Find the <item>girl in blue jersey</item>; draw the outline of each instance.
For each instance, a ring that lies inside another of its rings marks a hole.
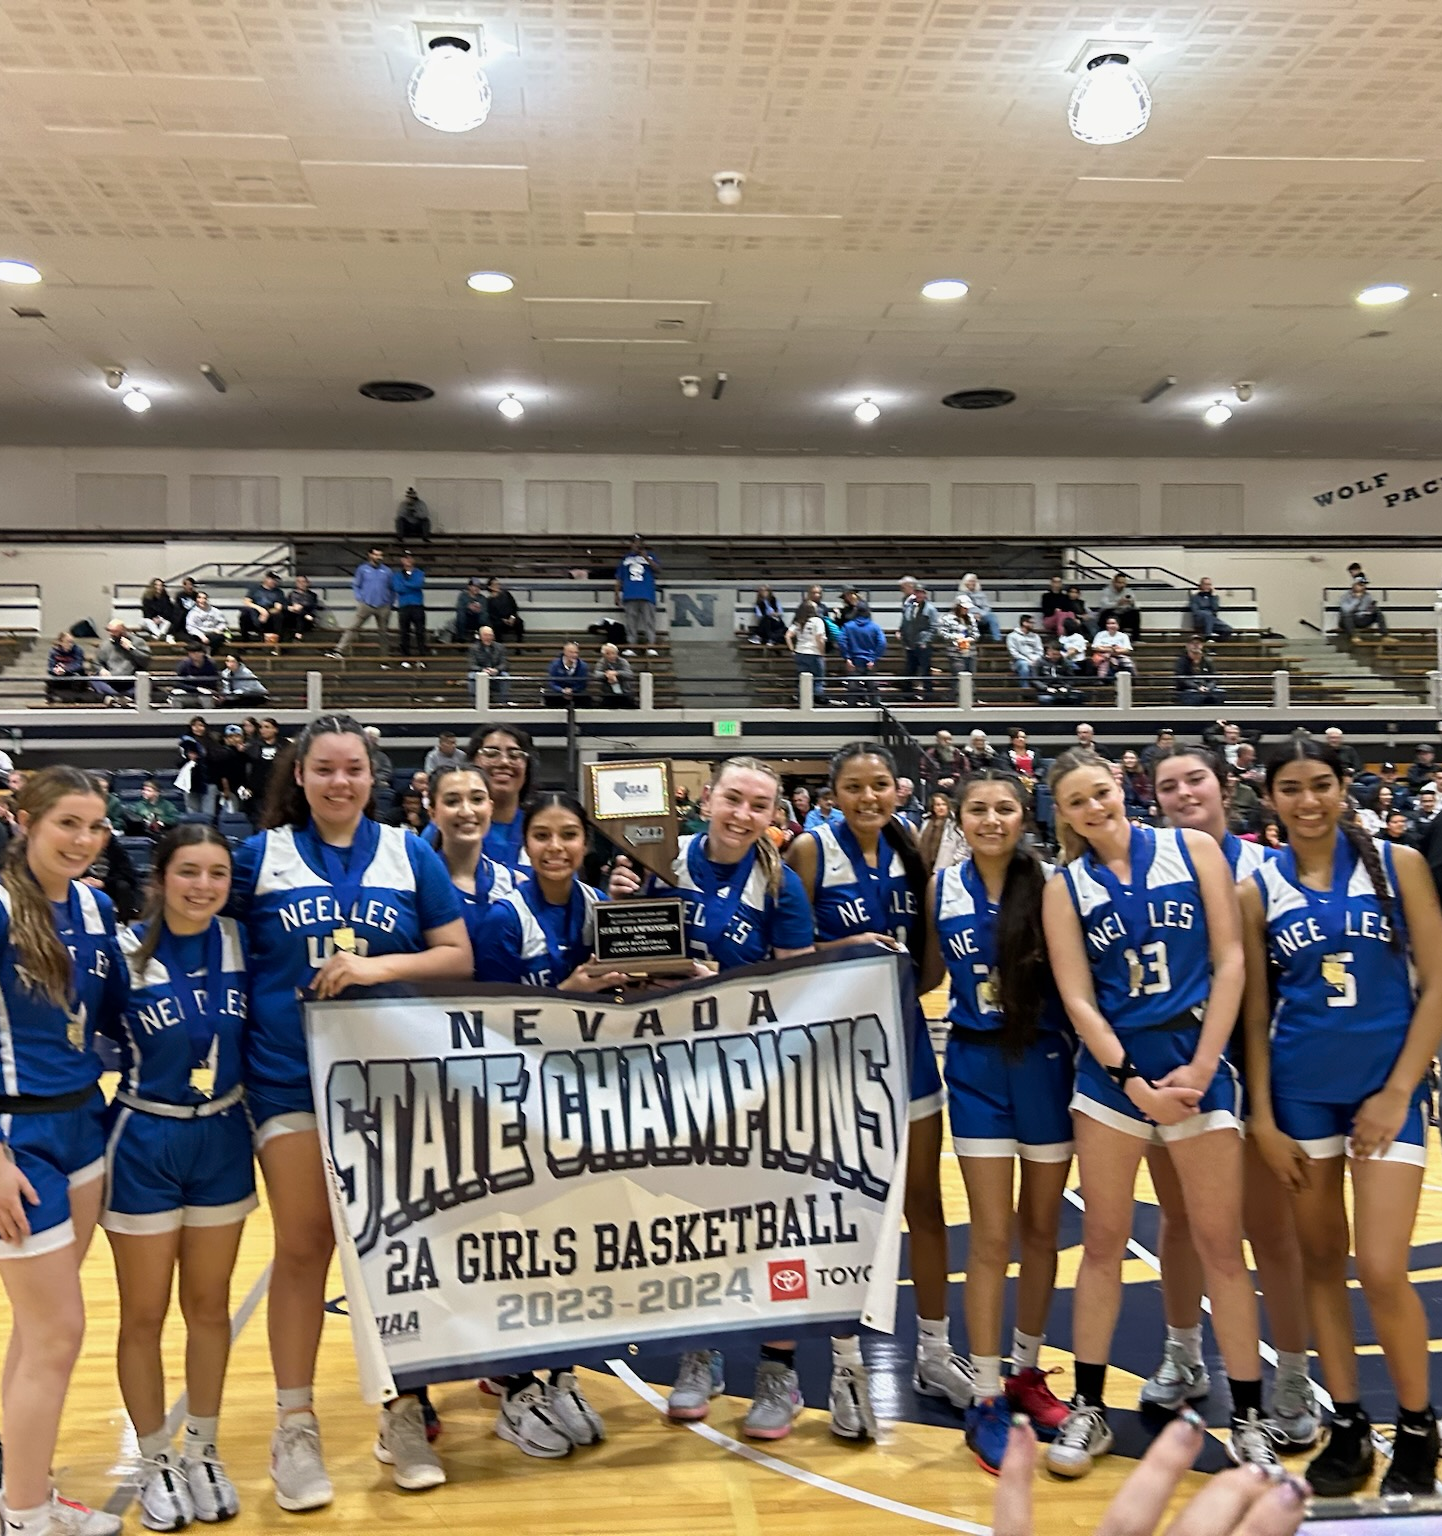
[[[490,827],[493,809],[485,772],[475,763],[440,768],[430,779],[431,827],[435,829],[438,848],[460,900],[474,955],[477,951],[482,923],[490,904],[510,894],[520,881],[510,868],[489,858],[484,851],[484,842]]]
[[[313,1375],[324,1311],[326,1277],[334,1242],[312,1097],[301,1011],[302,990],[328,999],[353,986],[472,977],[472,954],[456,893],[440,857],[405,829],[380,826],[372,817],[374,781],[371,744],[360,725],[348,716],[324,716],[311,723],[275,764],[261,831],[238,849],[230,908],[246,930],[252,977],[249,1023],[245,1038],[244,1079],[272,1215],[276,1247],[268,1310],[269,1339],[277,1386],[278,1426],[272,1438],[272,1474],[278,1504],[288,1510],[318,1509],[333,1498],[313,1407]],[[381,1411],[377,1454],[393,1466],[397,1486],[418,1489],[444,1482],[444,1472],[427,1443],[420,1404],[406,1394]]]
[[[1319,1429],[1319,1409],[1308,1371],[1308,1329],[1301,1255],[1290,1198],[1260,1154],[1254,1137],[1244,1139],[1243,1225],[1254,1254],[1278,1363],[1267,1420],[1275,1441],[1299,1450],[1315,1443]],[[1146,1156],[1161,1212],[1159,1249],[1167,1331],[1164,1359],[1140,1391],[1142,1404],[1173,1411],[1207,1397],[1211,1383],[1202,1357],[1202,1269],[1191,1239],[1182,1192],[1166,1149],[1152,1146]],[[1261,843],[1241,840],[1228,830],[1225,767],[1208,747],[1175,744],[1158,753],[1151,766],[1157,806],[1170,826],[1194,829],[1218,843],[1235,880],[1244,881],[1274,854]],[[1228,1056],[1241,1067],[1241,1036]]]
[[[1346,815],[1346,773],[1334,748],[1302,738],[1277,751],[1267,766],[1267,790],[1288,836],[1288,846],[1241,887],[1247,974],[1245,1013],[1251,1134],[1295,1203],[1313,1335],[1334,1409],[1328,1442],[1306,1473],[1317,1495],[1342,1496],[1365,1487],[1374,1465],[1370,1421],[1360,1404],[1348,1275],[1349,1232],[1343,1173],[1351,1169],[1356,1267],[1399,1404],[1393,1459],[1382,1483],[1382,1496],[1433,1492],[1439,1435],[1429,1393],[1427,1317],[1408,1275],[1409,1246],[1422,1188],[1431,1093],[1425,1080],[1442,1038],[1442,917],[1427,864],[1415,850],[1374,844]],[[1265,980],[1268,959],[1275,968],[1277,1000],[1273,1008]]]
[[[781,796],[781,780],[774,768],[758,759],[744,755],[723,761],[703,793],[701,811],[707,822],[706,832],[681,838],[673,870],[677,893],[683,898],[689,952],[696,961],[713,963],[719,971],[810,952],[814,947],[813,914],[799,875],[782,864],[777,850],[766,834]],[[790,1340],[764,1344],[752,1403],[742,1429],[752,1439],[784,1438],[804,1407]],[[687,1421],[706,1417],[711,1398],[725,1390],[723,1354],[717,1349],[685,1353],[666,1409],[670,1418]],[[618,859],[610,877],[609,895],[618,899],[638,893],[643,884],[628,862]]]
[[[1013,1412],[1025,1413],[1043,1432],[1059,1430],[1069,1411],[1051,1392],[1039,1362],[1055,1282],[1061,1201],[1072,1158],[1073,1040],[1053,987],[1042,935],[1042,891],[1050,871],[1024,843],[1030,808],[1029,794],[1013,771],[993,767],[965,777],[958,788],[957,818],[971,858],[932,877],[926,902],[932,917],[921,986],[927,991],[950,978],[949,1035],[945,1059],[953,1141],[967,1193],[970,1228],[964,1300],[974,1403],[967,1415],[967,1440],[983,1469],[999,1474]],[[1011,1376],[1001,1378],[1003,1312],[1014,1230],[1021,1245]],[[1016,1162],[1020,1162],[1020,1193],[1013,1201]]]
[[[0,1273],[13,1315],[3,1385],[5,1448],[3,1495],[5,1527],[20,1536],[116,1536],[121,1520],[57,1496],[51,1474],[63,1402],[85,1329],[80,1270],[101,1207],[104,1168],[103,1101],[97,1089],[102,1064],[92,1045],[97,1028],[112,1031],[124,1003],[124,975],[113,910],[104,893],[81,881],[110,838],[105,799],[88,773],[58,765],[29,778],[15,800],[20,834],[10,845],[0,880],[0,1244]]]
[[[524,836],[522,808],[531,793],[535,760],[534,746],[530,734],[522,728],[506,724],[481,724],[473,733],[467,745],[467,754],[485,772],[492,802],[492,819],[484,840],[484,852],[488,858],[510,869],[523,868],[527,861]]]
[[[1237,1019],[1243,981],[1235,890],[1225,858],[1214,840],[1196,831],[1132,827],[1110,763],[1084,747],[1061,754],[1049,774],[1065,866],[1048,884],[1043,901],[1044,928],[1058,991],[1080,1039],[1073,1119],[1084,1211],[1084,1251],[1077,1282],[1073,1324],[1076,1389],[1072,1411],[1047,1453],[1047,1466],[1059,1476],[1083,1476],[1114,1444],[1104,1401],[1106,1366],[1121,1300],[1121,1269],[1131,1228],[1135,1176],[1148,1145],[1160,1139],[1170,1152],[1213,1305],[1214,1328],[1228,1369],[1233,1413],[1229,1452],[1234,1461],[1274,1469],[1278,1464],[1262,1422],[1256,1300],[1242,1253],[1240,1089],[1223,1051]]]
[[[229,1289],[245,1218],[257,1206],[250,1127],[242,1099],[241,1069],[248,982],[243,939],[235,920],[217,916],[229,895],[232,867],[229,845],[211,825],[183,825],[168,832],[159,845],[144,921],[119,936],[131,983],[120,1036],[122,1077],[109,1116],[106,1207],[100,1219],[111,1241],[120,1303],[119,1381],[145,1466],[140,1493],[142,1523],[154,1530],[180,1530],[196,1518],[219,1522],[239,1513],[237,1494],[217,1453],[218,1417],[230,1344]],[[182,1457],[173,1461],[160,1342],[177,1269],[186,1330],[187,1421]]]
[[[884,747],[866,741],[844,745],[831,760],[830,791],[843,818],[839,824],[822,823],[794,841],[785,861],[798,874],[812,904],[817,950],[877,944],[910,952],[918,964],[925,946],[927,873],[908,828],[897,818],[898,790],[895,760]],[[920,1394],[947,1399],[958,1409],[970,1408],[973,1396],[971,1377],[949,1344],[947,1232],[941,1198],[940,1176],[942,1084],[919,1000],[913,1020],[909,1144],[905,1206],[918,1319],[918,1342],[913,1382]],[[833,1370],[830,1391],[831,1432],[850,1441],[876,1437],[867,1371],[855,1333],[832,1338]]]

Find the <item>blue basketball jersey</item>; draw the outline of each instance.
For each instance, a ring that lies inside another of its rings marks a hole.
[[[475,976],[479,979],[480,936],[484,920],[491,904],[502,899],[513,891],[524,876],[517,876],[505,866],[492,861],[482,853],[476,872],[476,889],[474,893],[455,886],[471,943]]]
[[[838,826],[824,823],[804,835],[816,843],[817,867],[812,903],[817,941],[832,941],[865,931],[886,934],[912,950],[918,915],[916,900],[908,884],[902,856],[883,839],[879,847],[877,867],[869,866],[852,831],[844,821]]]
[[[1320,1103],[1355,1103],[1379,1090],[1397,1058],[1410,1026],[1414,1003],[1400,898],[1395,899],[1393,920],[1399,925],[1401,948],[1391,947],[1392,927],[1377,898],[1365,866],[1346,837],[1338,831],[1331,889],[1325,893],[1301,885],[1290,847],[1254,874],[1265,907],[1269,954],[1277,968],[1277,1000],[1272,1020],[1271,1077],[1274,1096]],[[1391,845],[1380,842],[1379,849],[1389,889],[1397,892]]]
[[[141,1098],[186,1105],[226,1094],[241,1080],[243,1036],[247,1017],[247,964],[242,934],[235,919],[216,917],[206,932],[182,937],[166,933],[141,970],[139,952],[147,928],[143,925],[121,931],[118,940],[131,983],[123,1020],[121,1079],[124,1088]],[[213,1086],[208,1094],[194,1082],[195,1073],[207,1067],[213,1070]]]
[[[1276,858],[1278,851],[1258,842],[1244,840],[1228,832],[1220,845],[1235,879],[1240,881],[1251,875],[1264,864]]]
[[[0,885],[0,1091],[7,1095],[62,1096],[93,1086],[102,1074],[101,1059],[92,1046],[97,1029],[113,1036],[125,1001],[125,968],[118,949],[114,909],[104,892],[73,881],[66,902],[50,904],[56,928],[72,960],[72,982],[68,1008],[59,1007],[32,986],[15,953],[10,937],[11,899],[8,891]]]
[[[805,950],[814,943],[813,915],[801,878],[783,865],[779,890],[771,895],[753,847],[738,864],[719,865],[706,856],[706,834],[681,837],[673,870],[685,910],[688,954],[694,959],[715,961],[720,972],[772,958],[775,948]]]
[[[1130,884],[1125,885],[1088,850],[1082,857],[1066,865],[1062,874],[1081,923],[1099,1010],[1119,1036],[1160,1025],[1204,1004],[1210,992],[1211,970],[1208,929],[1202,896],[1190,855],[1178,828],[1131,828]]]
[[[417,953],[425,948],[424,933],[461,917],[460,903],[441,857],[405,829],[362,819],[350,850],[325,846],[311,827],[282,827],[256,834],[236,850],[230,910],[244,925],[251,968],[251,1023],[246,1035],[246,1081],[281,1085],[309,1082],[300,995],[335,949],[334,932],[350,928],[358,955]]]
[[[510,869],[529,868],[531,862],[524,845],[522,812],[518,806],[513,820],[507,824],[494,819],[483,841],[483,852],[488,858]]]
[[[476,979],[483,981],[555,988],[591,957],[593,948],[591,912],[596,903],[605,899],[600,891],[576,879],[566,904],[554,904],[544,898],[539,882],[532,879],[490,905],[482,922],[476,953]]]

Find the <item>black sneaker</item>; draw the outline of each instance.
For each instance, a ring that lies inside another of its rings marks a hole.
[[[1435,1419],[1428,1428],[1399,1424],[1395,1432],[1392,1461],[1382,1481],[1380,1492],[1383,1498],[1404,1495],[1431,1495],[1435,1492],[1436,1466],[1439,1455],[1439,1430]]]
[[[1372,1474],[1374,1461],[1370,1420],[1364,1411],[1359,1411],[1352,1419],[1332,1419],[1326,1446],[1309,1464],[1305,1477],[1317,1497],[1342,1497],[1356,1493],[1366,1486]]]

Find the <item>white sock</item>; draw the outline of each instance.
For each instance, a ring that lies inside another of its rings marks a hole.
[[[288,1415],[298,1411],[313,1412],[313,1385],[297,1388],[277,1389],[276,1398],[278,1420],[283,1423]]]
[[[1183,1329],[1174,1328],[1168,1325],[1167,1330],[1168,1341],[1181,1347],[1188,1362],[1198,1366],[1202,1361],[1202,1327],[1200,1323],[1194,1327]]]
[[[853,1335],[845,1338],[832,1337],[831,1344],[834,1365],[846,1367],[860,1366],[863,1362],[858,1337]]]
[[[214,1447],[217,1443],[218,1431],[218,1416],[208,1417],[191,1416],[186,1423],[184,1438],[184,1454],[191,1459],[199,1459],[207,1448]]]
[[[1001,1396],[1000,1356],[973,1354],[970,1358],[975,1381],[974,1391],[976,1400],[997,1398]]]
[[[1039,1353],[1046,1335],[1030,1335],[1016,1328],[1013,1333],[1013,1339],[1011,1355],[1014,1369],[1039,1368]]]
[[[1277,1376],[1292,1374],[1309,1376],[1309,1358],[1306,1352],[1290,1352],[1277,1350]]]
[[[944,1317],[940,1319],[918,1318],[918,1353],[930,1353],[949,1354],[951,1350],[949,1334],[949,1320]]]
[[[137,1436],[141,1456],[149,1461],[159,1456],[168,1455],[171,1449],[171,1436],[163,1425],[159,1430],[147,1435]]]
[[[15,1532],[19,1536],[44,1536],[50,1527],[51,1499],[37,1507],[28,1509],[16,1509],[10,1506],[7,1498],[5,1509],[5,1527],[8,1532]]]

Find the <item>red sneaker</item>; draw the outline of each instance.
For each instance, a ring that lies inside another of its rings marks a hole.
[[[1072,1410],[1054,1395],[1047,1383],[1049,1374],[1060,1374],[1059,1367],[1047,1372],[1035,1367],[1027,1367],[1004,1381],[1004,1391],[1008,1404],[1013,1411],[1025,1413],[1040,1434],[1056,1434]]]

